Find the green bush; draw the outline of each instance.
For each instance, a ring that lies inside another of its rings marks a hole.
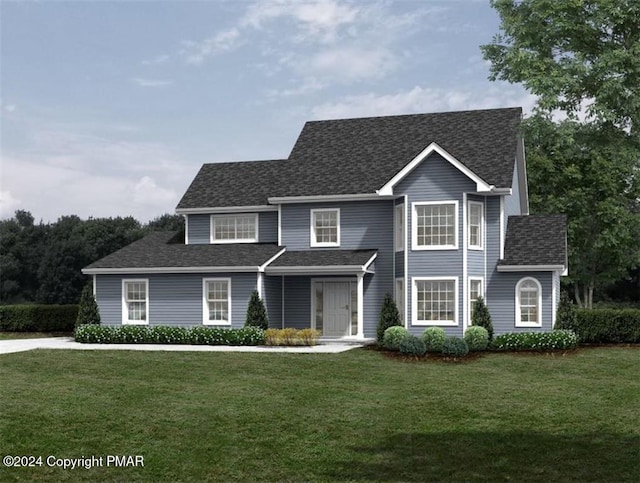
[[[452,336],[447,336],[443,344],[442,355],[449,357],[462,357],[466,356],[469,352],[469,348],[467,344],[464,339],[458,337]]]
[[[575,320],[557,320],[556,329],[565,329],[575,331],[581,343],[640,343],[640,309],[577,309]]]
[[[247,327],[239,329],[230,329],[198,326],[193,328],[173,326],[151,326],[130,325],[110,327],[92,324],[85,324],[77,327],[75,331],[75,341],[85,343],[96,343],[159,344],[189,344],[212,345],[263,345],[265,340],[263,329],[255,327]]]
[[[424,342],[419,338],[415,336],[411,335],[402,340],[399,346],[399,352],[404,355],[411,356],[423,356],[426,352],[426,347]]]
[[[402,326],[399,313],[396,304],[391,295],[387,293],[384,298],[377,327],[376,338],[378,344],[382,346],[385,332],[389,327]]]
[[[444,329],[440,327],[430,327],[424,330],[422,335],[422,339],[425,344],[427,352],[436,353],[442,352],[442,348],[446,337],[446,333]]]
[[[245,327],[256,327],[264,330],[268,329],[269,324],[266,309],[262,300],[259,296],[257,290],[254,290],[251,295],[248,306],[245,323]]]
[[[98,306],[93,291],[93,283],[87,283],[84,288],[81,295],[76,322],[76,326],[84,324],[100,324],[100,318]]]
[[[478,326],[470,326],[466,331],[464,335],[464,339],[468,346],[470,351],[474,352],[479,351],[483,351],[487,350],[489,343],[488,331],[484,327]]]
[[[0,331],[17,332],[69,332],[73,331],[78,314],[78,305],[10,305],[0,306]]]
[[[401,326],[393,326],[386,329],[384,333],[383,340],[383,347],[388,350],[398,351],[402,341],[409,337],[410,335],[407,329]]]
[[[568,295],[565,291],[561,291],[560,300],[556,314],[556,321],[554,329],[570,329],[575,326],[577,319],[577,315],[575,306],[570,299]]]
[[[573,331],[560,329],[549,332],[522,332],[501,334],[494,339],[492,346],[493,350],[504,351],[533,350],[542,351],[561,350],[576,349],[578,342],[578,338]]]
[[[475,303],[472,314],[471,322],[473,326],[478,326],[483,327],[487,330],[488,334],[489,341],[493,340],[494,333],[491,316],[487,306],[484,301],[483,297],[479,296]]]

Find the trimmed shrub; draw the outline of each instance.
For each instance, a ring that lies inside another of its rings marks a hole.
[[[411,335],[402,340],[399,346],[399,352],[404,355],[417,357],[425,355],[426,351],[426,347],[424,342],[419,338],[415,336]]]
[[[395,302],[391,295],[387,293],[384,298],[383,301],[377,328],[376,337],[378,345],[382,346],[385,332],[389,327],[402,326],[399,313]]]
[[[388,350],[398,351],[401,344],[403,340],[407,339],[410,335],[407,329],[401,326],[393,326],[386,329],[384,333],[383,340],[383,347]]]
[[[478,326],[483,327],[487,330],[488,334],[489,341],[493,340],[494,333],[491,316],[487,306],[484,301],[483,297],[479,296],[475,303],[473,310],[471,321],[473,326]]]
[[[581,343],[640,343],[640,309],[577,309],[575,321],[558,320],[555,328],[573,330],[577,335]]]
[[[79,303],[78,314],[75,324],[76,326],[84,324],[100,324],[100,318],[98,306],[93,291],[93,284],[88,282],[83,289]]]
[[[0,306],[0,331],[19,332],[69,332],[73,331],[78,314],[78,305],[10,305]]]
[[[442,351],[442,355],[449,357],[462,357],[466,356],[469,352],[469,348],[467,344],[464,339],[458,337],[452,336],[447,336],[443,344]]]
[[[169,344],[192,344],[192,337],[188,328],[175,326],[152,326],[147,329],[147,334],[145,334],[145,339],[148,343]]]
[[[539,351],[564,350],[575,349],[578,343],[578,338],[573,331],[560,329],[549,332],[529,332],[507,333],[497,336],[492,343],[492,349],[500,351],[536,350]]]
[[[422,339],[425,344],[427,352],[436,353],[442,352],[442,348],[446,337],[446,333],[444,329],[440,327],[430,327],[424,330],[422,335]]]
[[[555,329],[567,329],[574,330],[571,328],[575,327],[577,320],[576,308],[565,291],[561,291],[560,299],[556,314],[556,322]]]
[[[266,309],[262,300],[259,296],[257,290],[254,290],[251,295],[248,305],[245,323],[245,327],[257,327],[267,331],[269,323]]]
[[[468,346],[470,351],[474,352],[479,351],[483,351],[487,350],[489,344],[488,331],[484,327],[478,326],[470,326],[466,331],[464,335],[464,339]]]

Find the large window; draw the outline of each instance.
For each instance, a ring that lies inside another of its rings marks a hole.
[[[468,245],[470,249],[482,250],[483,246],[483,232],[484,216],[483,211],[484,206],[483,203],[472,201],[468,201]]]
[[[211,220],[211,239],[212,243],[250,243],[257,242],[258,234],[258,214],[243,214],[241,215],[212,215]]]
[[[457,278],[443,278],[439,279],[423,278],[413,278],[413,308],[413,325],[437,325],[450,326],[457,325]]]
[[[457,201],[439,203],[428,202],[413,203],[413,230],[412,246],[413,250],[444,249],[457,249]]]
[[[394,229],[395,237],[395,251],[403,251],[405,243],[405,235],[404,208],[404,204],[400,204],[395,206],[395,225]]]
[[[540,283],[534,278],[524,278],[517,283],[516,288],[516,316],[515,327],[541,327],[541,300],[542,292]]]
[[[203,323],[206,325],[231,325],[231,279],[203,279]]]
[[[137,279],[133,280],[123,280],[123,324],[129,324],[136,325],[148,324],[148,280],[144,279]]]
[[[311,222],[310,245],[313,247],[332,247],[340,245],[340,209],[319,209],[317,210],[311,210]]]
[[[475,304],[480,296],[483,296],[483,278],[469,278],[469,322],[471,323],[472,318],[475,306]]]

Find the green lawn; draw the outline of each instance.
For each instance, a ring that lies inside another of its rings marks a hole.
[[[27,339],[38,338],[61,337],[68,337],[73,336],[73,332],[4,332],[0,331],[0,340],[6,340]]]
[[[377,351],[361,349],[335,355],[128,352],[118,351],[38,351],[0,355],[0,455],[35,455],[68,458],[115,455],[143,455],[144,468],[101,468],[65,470],[45,467],[7,468],[0,465],[0,481],[24,480],[147,481],[262,480],[283,481],[351,480],[438,481],[640,481],[640,347],[583,349],[567,356],[491,354],[463,363],[432,362],[416,363],[390,359]]]

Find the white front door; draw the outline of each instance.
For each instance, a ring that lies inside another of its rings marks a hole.
[[[343,337],[349,335],[351,310],[350,307],[351,299],[350,282],[324,282],[323,313],[323,335],[331,337]]]

